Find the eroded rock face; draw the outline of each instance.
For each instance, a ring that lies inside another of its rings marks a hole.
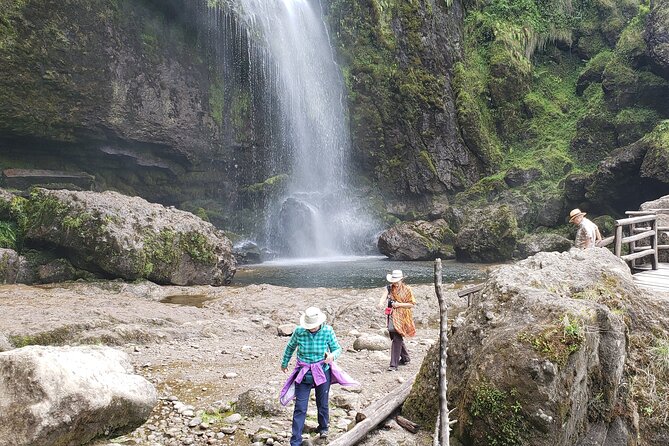
[[[157,393],[152,384],[134,373],[126,353],[106,347],[50,347],[32,346],[0,353],[0,446],[63,445],[84,444],[97,437],[119,435],[130,431],[145,422],[157,401]]]
[[[519,234],[516,216],[510,207],[506,205],[492,206],[487,208],[473,210],[467,217],[455,239],[455,246],[456,258],[461,261],[482,262],[497,262],[511,259]]]
[[[669,1],[663,0],[659,0],[655,2],[647,21],[646,27],[645,38],[648,48],[648,52],[653,62],[662,70],[664,77],[669,79]]]
[[[451,418],[459,420],[452,435],[466,445],[488,444],[493,440],[501,444],[530,444],[535,446],[608,444],[617,445],[660,445],[667,434],[667,428],[639,428],[638,404],[630,397],[629,386],[636,369],[640,356],[653,342],[645,331],[654,324],[662,337],[669,327],[661,313],[664,304],[635,287],[627,265],[605,249],[595,248],[561,253],[540,253],[516,264],[501,267],[492,273],[482,292],[463,315],[449,338],[448,362],[449,388],[449,406],[456,408]],[[439,348],[433,348],[425,358],[417,383],[402,410],[407,416],[428,426],[434,422]],[[643,337],[642,345],[634,345]]]
[[[144,277],[158,283],[182,285],[205,284],[222,285],[231,281],[236,269],[231,243],[224,234],[213,226],[190,213],[150,203],[138,197],[128,197],[115,192],[97,193],[93,192],[53,191],[40,189],[32,195],[25,208],[30,225],[27,229],[26,237],[34,242],[52,244],[73,254],[68,259],[77,266],[87,269],[96,269],[113,276],[132,280]]]
[[[453,243],[454,235],[445,219],[441,219],[431,222],[419,220],[420,221],[402,223],[383,232],[378,241],[378,247],[380,252],[394,260],[431,260],[439,257],[445,259],[454,257]]]

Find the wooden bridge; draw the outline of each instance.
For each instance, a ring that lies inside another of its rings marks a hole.
[[[669,245],[659,244],[660,236],[663,232],[669,235],[669,226],[658,226],[658,214],[669,214],[669,209],[655,209],[646,211],[627,211],[628,218],[616,220],[615,225],[615,234],[601,241],[598,246],[614,245],[613,250],[615,254],[628,263],[636,283],[641,287],[658,291],[669,292],[669,263],[663,263],[659,261],[661,257],[665,259],[665,255],[659,256],[662,251],[669,253]]]

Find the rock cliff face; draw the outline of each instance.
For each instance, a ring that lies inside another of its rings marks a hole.
[[[555,445],[566,446],[599,444],[660,446],[665,443],[669,435],[663,416],[653,415],[664,403],[645,387],[650,379],[657,384],[657,395],[665,392],[669,383],[666,366],[658,367],[653,356],[666,342],[669,326],[664,310],[665,300],[637,289],[625,264],[605,249],[595,248],[564,253],[540,253],[514,265],[504,266],[493,272],[481,295],[453,324],[448,349],[449,406],[457,409],[452,418],[458,420],[453,435],[464,445],[498,444],[513,445]],[[419,377],[403,410],[404,414],[428,426],[432,426],[437,412],[436,387],[438,348],[433,348],[424,361]]]
[[[457,0],[447,7],[447,2],[364,1],[332,0],[329,5],[327,15],[339,51],[348,88],[352,132],[356,159],[363,172],[372,173],[387,200],[411,204],[414,209],[420,209],[422,204],[429,208],[432,195],[455,192],[464,188],[479,178],[491,161],[489,157],[466,145],[460,133],[453,89],[453,66],[461,57],[463,5]]]
[[[167,204],[178,204],[195,209],[199,200],[218,198],[226,204],[237,197],[237,173],[244,172],[250,175],[250,165],[242,161],[253,138],[244,129],[250,125],[239,105],[238,76],[229,76],[224,87],[221,74],[207,56],[211,43],[199,38],[198,12],[179,1],[156,2],[150,1],[68,0],[40,2],[24,1],[7,3],[0,14],[0,58],[4,61],[0,70],[0,94],[4,101],[0,114],[0,167],[38,168],[90,173],[95,176],[95,188],[116,190]]]

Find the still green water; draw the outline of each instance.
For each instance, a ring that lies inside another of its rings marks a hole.
[[[231,285],[266,284],[299,288],[321,287],[334,288],[371,288],[380,287],[386,284],[386,274],[400,268],[407,277],[407,284],[419,284],[434,283],[434,261],[392,261],[383,256],[345,257],[302,259],[282,259],[255,265],[243,265],[239,267]],[[442,281],[446,283],[478,281],[485,279],[487,265],[458,262],[447,260],[442,262]]]

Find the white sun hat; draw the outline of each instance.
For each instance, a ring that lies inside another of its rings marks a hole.
[[[387,274],[386,278],[388,282],[394,283],[402,280],[407,276],[404,276],[402,271],[400,270],[393,270],[391,274]]]
[[[305,311],[300,318],[300,326],[308,330],[315,328],[319,326],[324,323],[327,317],[319,308],[315,307],[308,307]]]

